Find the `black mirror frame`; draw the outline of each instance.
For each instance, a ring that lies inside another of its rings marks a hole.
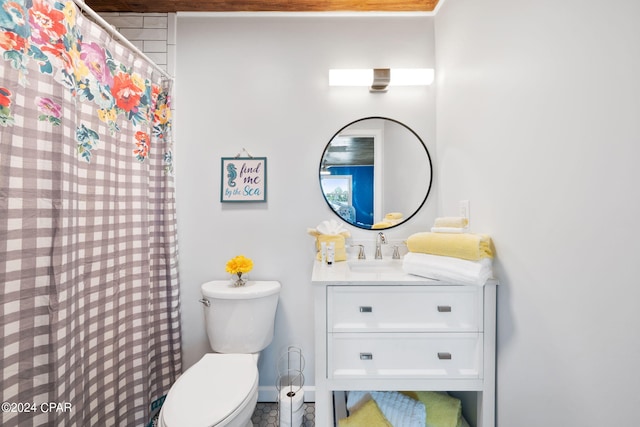
[[[352,121],[338,130],[329,140],[323,151],[318,169],[319,183],[320,190],[326,203],[334,214],[343,221],[355,227],[365,230],[379,231],[394,228],[408,221],[420,211],[424,205],[430,193],[433,181],[433,166],[430,154],[424,142],[415,131],[400,121],[386,117],[380,116],[369,116]],[[373,119],[379,119],[391,121],[409,130],[418,140],[425,151],[429,164],[429,185],[424,198],[414,212],[400,223],[384,228],[377,228],[375,229],[356,224],[351,223],[347,221],[336,212],[331,206],[322,188],[321,174],[323,161],[325,154],[334,138],[336,137],[348,127],[356,123],[366,120],[370,120]]]

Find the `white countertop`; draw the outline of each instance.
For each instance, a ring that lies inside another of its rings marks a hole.
[[[405,273],[402,269],[402,260],[396,260],[386,259],[381,261],[384,265],[390,268],[385,268],[380,271],[357,271],[349,266],[349,263],[358,263],[358,260],[352,260],[335,262],[331,265],[324,264],[320,261],[316,260],[314,262],[312,274],[312,285],[324,286],[331,285],[428,285],[466,286],[458,283],[452,283]],[[364,263],[371,265],[379,261],[377,260],[365,260]],[[489,279],[486,284],[498,284],[497,280],[493,279]]]
[[[331,265],[322,264],[321,261],[316,260],[313,267],[312,280],[313,285],[369,285],[373,282],[382,285],[420,284],[441,285],[445,283],[436,280],[408,274],[402,271],[402,260],[382,260],[387,264],[391,264],[398,268],[396,272],[374,272],[352,271],[347,261],[335,262]],[[369,264],[375,262],[375,260],[366,260]],[[351,262],[359,262],[355,260],[348,260]]]

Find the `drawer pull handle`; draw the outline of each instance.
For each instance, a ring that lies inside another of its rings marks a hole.
[[[372,353],[360,353],[360,359],[363,360],[372,360],[373,358],[373,357]]]
[[[451,306],[442,306],[438,305],[437,308],[438,312],[447,312],[447,313],[452,311],[452,310]]]
[[[372,307],[370,306],[360,306],[359,309],[360,312],[363,313],[371,313],[372,311]]]
[[[451,360],[452,358],[452,357],[451,353],[445,352],[438,352],[437,355],[439,360]]]

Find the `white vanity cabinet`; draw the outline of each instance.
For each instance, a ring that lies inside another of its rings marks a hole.
[[[325,267],[316,262],[313,278],[315,318],[315,347],[316,427],[335,426],[334,392],[353,390],[422,390],[447,391],[462,400],[464,416],[473,427],[495,427],[495,338],[496,282],[491,282],[482,287],[455,285],[404,274],[351,274],[346,266]]]

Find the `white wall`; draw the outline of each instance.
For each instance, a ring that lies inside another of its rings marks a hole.
[[[500,427],[578,426],[582,427],[636,425],[638,419],[640,371],[640,285],[639,184],[640,132],[640,3],[635,0],[604,2],[589,0],[518,2],[510,0],[448,0],[436,16],[437,140],[441,209],[455,209],[458,199],[470,199],[473,230],[491,233],[496,243],[500,282],[498,304],[498,423]]]
[[[305,231],[326,219],[336,218],[326,205],[320,190],[318,175],[319,162],[326,144],[336,131],[353,120],[368,116],[385,116],[402,121],[420,135],[431,151],[435,149],[435,97],[433,88],[395,88],[384,94],[370,94],[366,88],[328,88],[328,69],[390,66],[403,67],[434,67],[433,17],[391,17],[227,16],[179,14],[177,27],[176,112],[176,169],[179,230],[183,349],[185,369],[196,362],[208,349],[199,300],[199,285],[209,280],[227,278],[224,267],[227,260],[240,253],[253,258],[255,266],[250,278],[280,280],[283,286],[277,315],[275,340],[265,352],[260,365],[261,385],[274,385],[276,360],[288,344],[300,345],[307,360],[306,385],[314,385],[312,309],[310,277],[314,253],[313,240]],[[220,158],[238,154],[244,147],[252,156],[267,156],[267,203],[220,204]],[[422,212],[411,221],[389,231],[388,240],[403,238],[432,224],[435,215],[437,191],[433,191]],[[350,227],[355,238],[374,242],[374,233]]]

